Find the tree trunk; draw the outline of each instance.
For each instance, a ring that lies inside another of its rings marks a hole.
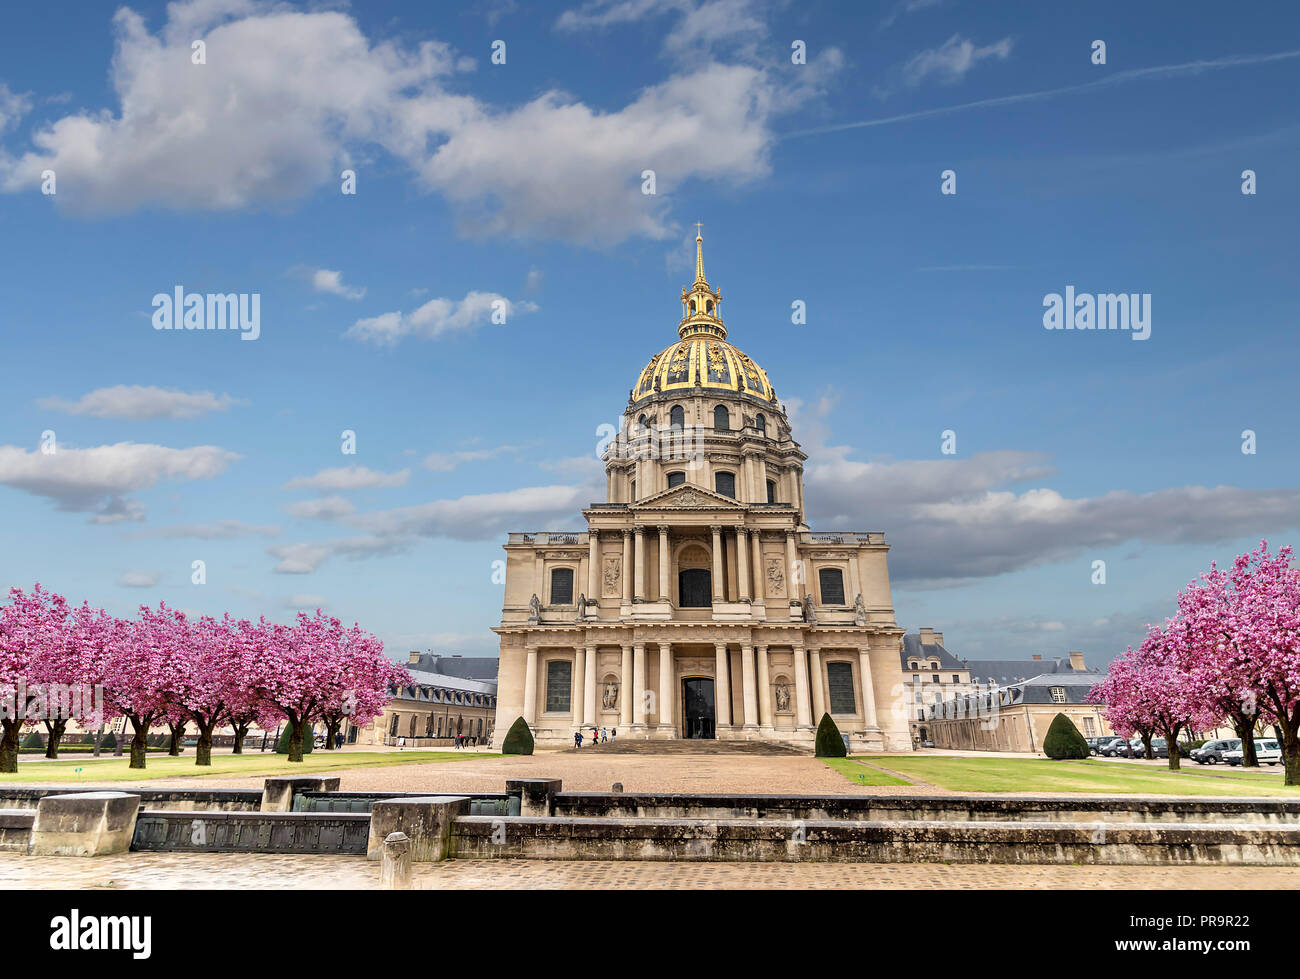
[[[1153,750],[1151,745],[1152,733],[1148,732],[1140,732],[1144,751],[1143,757],[1147,760],[1154,760]]]
[[[148,723],[138,721],[131,717],[134,733],[130,748],[130,769],[146,769]]]
[[[288,749],[288,762],[304,762],[303,752],[305,720],[301,721],[291,721],[291,728]]]
[[[341,725],[341,717],[340,719],[326,720],[326,742],[325,746],[326,750],[335,750],[337,734]]]
[[[1233,729],[1241,741],[1242,753],[1242,767],[1259,767],[1257,753],[1254,738],[1254,717],[1239,716],[1233,718]]]
[[[236,723],[232,725],[234,734],[233,749],[233,754],[243,754],[243,743],[248,731],[249,723]]]
[[[185,735],[186,723],[183,721],[178,724],[168,724],[171,731],[171,741],[168,753],[171,756],[179,756],[181,752],[181,743]]]
[[[18,773],[19,737],[21,725],[15,720],[0,720],[0,773]]]
[[[213,730],[216,724],[215,720],[206,726],[199,724],[199,734],[196,747],[196,766],[211,766],[211,754]]]
[[[1168,766],[1171,771],[1180,771],[1180,754],[1178,740],[1178,728],[1174,726],[1173,730],[1167,729],[1163,732],[1166,740],[1168,759]]]
[[[42,721],[47,730],[47,742],[45,757],[49,759],[57,759],[60,741],[65,732],[68,721],[64,719]]]
[[[1284,784],[1289,786],[1294,785],[1300,785],[1300,739],[1294,734],[1290,734],[1283,746],[1283,759],[1285,766],[1285,775]]]

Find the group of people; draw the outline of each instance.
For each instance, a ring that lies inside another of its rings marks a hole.
[[[593,745],[614,739],[617,735],[617,729],[597,728],[594,725],[591,729],[590,741]],[[574,735],[575,748],[580,748],[584,742],[584,734],[580,728]]]

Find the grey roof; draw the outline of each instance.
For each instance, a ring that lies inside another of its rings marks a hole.
[[[469,657],[431,653],[419,653],[417,662],[408,664],[408,668],[462,678],[495,682],[498,675],[499,657]]]
[[[1024,681],[1032,677],[1048,674],[1057,675],[1067,675],[1081,672],[1070,669],[1068,657],[1043,660],[962,660],[963,668],[969,669],[971,682],[987,685],[991,683],[1003,687]],[[1093,668],[1082,672],[1095,678],[1102,672]]]
[[[950,653],[941,644],[921,644],[920,634],[905,634],[900,653],[900,662],[903,670],[910,670],[908,663],[910,659],[928,659],[935,656],[939,661],[940,667],[945,670],[963,670],[967,669],[966,665]]]
[[[430,686],[457,691],[496,694],[497,683],[495,679],[489,681],[453,676],[424,669],[417,664],[405,664],[413,679],[419,685]]]
[[[1051,688],[1058,687],[1064,690],[1067,704],[1086,704],[1089,690],[1106,677],[1098,672],[1067,671],[1069,672],[1040,674],[1029,678],[1021,683],[1013,685],[1013,689],[1019,689],[1023,693],[1013,701],[1018,704],[1050,704],[1055,703],[1050,694]]]

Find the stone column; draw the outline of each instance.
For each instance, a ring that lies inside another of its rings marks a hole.
[[[646,688],[646,657],[644,644],[639,643],[634,645],[634,659],[632,700],[633,714],[633,724],[636,729],[643,730],[646,724],[645,694]]]
[[[634,599],[641,602],[646,598],[645,587],[645,551],[644,528],[637,526],[634,531],[635,547],[635,586]]]
[[[588,586],[586,596],[589,603],[598,603],[600,592],[599,543],[599,532],[594,529],[589,529],[589,551]]]
[[[811,696],[813,711],[813,723],[818,725],[825,711],[825,699],[823,678],[820,657],[820,651],[816,649],[808,650],[811,670]]]
[[[574,727],[580,726],[584,718],[583,708],[585,687],[585,652],[583,647],[576,647],[574,651],[574,661],[572,683],[572,723]]]
[[[528,647],[526,651],[526,665],[524,689],[524,699],[522,715],[530,728],[534,728],[536,715],[538,656],[537,647]]]
[[[751,533],[753,575],[753,593],[755,602],[762,604],[765,600],[765,571],[762,560],[761,533],[757,530],[749,532]]]
[[[584,703],[584,722],[589,725],[595,724],[597,719],[597,685],[598,651],[596,645],[588,645],[587,650]]]
[[[759,718],[760,728],[769,729],[773,728],[772,698],[770,684],[770,676],[768,656],[768,648],[765,644],[756,646]]]
[[[806,583],[796,579],[804,576],[800,573],[797,577],[796,570],[798,563],[798,555],[794,531],[786,531],[786,540],[787,584],[787,594],[789,599],[795,601],[802,601]]]
[[[878,729],[878,725],[869,652],[869,648],[864,646],[859,648],[860,660],[860,681],[863,704],[863,713],[865,726],[869,729]]]
[[[669,729],[674,728],[674,716],[673,712],[675,675],[672,648],[671,644],[666,642],[659,642],[660,673],[660,689],[658,709],[660,726]]]
[[[623,532],[622,589],[622,602],[629,605],[632,600],[632,576],[633,572],[632,561],[632,530],[625,528]]]
[[[732,722],[729,668],[729,658],[726,644],[715,644],[715,704],[716,724],[718,728],[729,728]]]
[[[625,730],[630,729],[632,722],[632,707],[635,685],[633,673],[633,661],[632,646],[624,644],[621,650],[620,724]]]
[[[750,564],[747,543],[747,531],[742,527],[735,530],[737,553],[738,585],[739,598],[742,601],[748,601],[750,597]]]
[[[744,727],[748,729],[757,729],[757,692],[754,657],[754,648],[749,645],[742,645],[741,649],[742,671]]]
[[[718,524],[710,527],[712,538],[712,598],[714,605],[725,601],[725,593],[723,589],[723,572],[721,528]]]
[[[669,551],[669,527],[661,525],[657,527],[659,538],[659,550],[658,554],[659,572],[659,589],[658,600],[663,601],[669,601],[671,597],[670,560]]]
[[[803,647],[794,647],[794,665],[796,696],[796,728],[807,729],[811,727],[808,683],[807,660],[806,653]]]

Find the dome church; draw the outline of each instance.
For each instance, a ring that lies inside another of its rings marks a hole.
[[[829,713],[854,750],[911,750],[899,652],[903,632],[894,619],[883,532],[813,532],[804,521],[803,452],[766,371],[728,340],[719,293],[705,278],[702,236],[697,234],[695,281],[682,291],[678,340],[654,355],[635,378],[618,435],[605,449],[606,499],[583,510],[586,530],[517,532],[509,534],[500,644],[496,730],[503,733],[522,715],[539,744],[572,744],[574,731],[595,727],[617,730],[618,738],[768,740],[809,748],[821,715]]]

